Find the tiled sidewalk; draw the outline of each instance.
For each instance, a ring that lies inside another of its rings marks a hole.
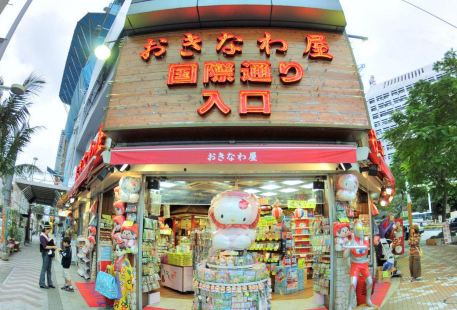
[[[417,282],[410,282],[408,255],[399,260],[399,267],[403,274],[398,290],[388,299],[382,310],[393,310],[412,309],[416,310],[423,309],[431,310],[452,309],[457,309],[457,246],[453,245],[441,246],[423,246],[423,256],[421,257],[422,271],[422,280]]]

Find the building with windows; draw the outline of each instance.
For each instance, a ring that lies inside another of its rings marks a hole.
[[[433,82],[441,78],[443,74],[433,70],[433,64],[431,64],[403,74],[378,84],[373,83],[366,95],[370,119],[377,136],[382,142],[386,156],[384,157],[388,163],[393,159],[394,147],[382,137],[384,132],[395,127],[395,124],[391,117],[394,111],[405,111],[407,98],[414,84],[420,80],[424,80]]]

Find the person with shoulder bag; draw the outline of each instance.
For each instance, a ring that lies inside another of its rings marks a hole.
[[[52,282],[52,260],[54,256],[54,251],[58,249],[58,248],[55,244],[53,239],[49,235],[50,229],[51,231],[51,226],[46,222],[39,239],[40,241],[40,250],[42,258],[42,266],[40,275],[39,284],[40,288],[45,288],[43,289],[51,288],[55,288]],[[47,287],[46,285],[45,278],[47,278]]]

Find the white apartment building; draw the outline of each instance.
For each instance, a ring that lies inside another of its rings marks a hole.
[[[410,91],[414,84],[420,80],[435,81],[441,78],[444,75],[433,70],[433,64],[411,71],[378,84],[374,83],[373,78],[370,82],[371,86],[366,95],[366,99],[371,123],[375,131],[377,136],[382,142],[384,148],[386,160],[389,164],[393,157],[394,149],[392,145],[383,138],[383,133],[389,129],[394,128],[395,124],[391,117],[392,113],[399,110],[404,111],[406,107],[406,102]]]

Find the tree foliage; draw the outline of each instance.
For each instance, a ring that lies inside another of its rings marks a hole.
[[[444,59],[434,64],[434,70],[445,74],[442,78],[436,82],[422,81],[417,82],[411,90],[406,109],[404,113],[398,111],[391,116],[397,126],[385,133],[384,137],[392,143],[396,150],[394,158],[393,172],[398,180],[407,179],[410,185],[428,185],[436,197],[441,197],[443,206],[447,205],[450,190],[452,186],[451,182],[457,178],[457,51],[451,50],[445,54]],[[400,187],[406,187],[400,182]]]

